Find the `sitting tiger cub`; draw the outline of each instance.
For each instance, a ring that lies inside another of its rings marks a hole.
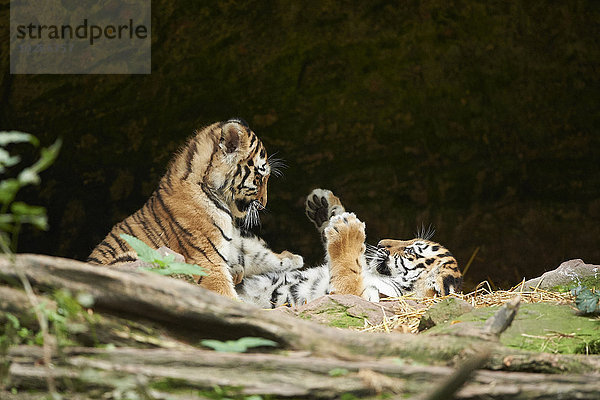
[[[275,165],[270,165],[265,148],[256,135],[243,120],[234,119],[213,124],[198,131],[174,157],[157,188],[142,208],[114,226],[107,236],[90,254],[88,262],[98,264],[111,264],[134,261],[138,256],[119,235],[125,233],[136,237],[154,248],[167,247],[185,257],[186,262],[200,265],[209,275],[197,278],[200,285],[223,295],[235,298],[234,276],[237,284],[243,275],[249,276],[270,271],[294,269],[303,266],[302,257],[286,252],[276,254],[266,247],[265,242],[247,232],[253,225],[258,223],[258,211],[264,209],[267,203],[267,182],[271,174],[276,174]]]
[[[378,245],[367,250],[365,244],[365,225],[352,213],[347,213],[339,200],[330,190],[315,189],[306,199],[306,214],[321,233],[326,251],[326,263],[320,266],[303,270],[272,272],[247,278],[236,287],[239,297],[246,302],[255,304],[264,308],[273,308],[283,305],[300,305],[329,293],[346,294],[354,294],[375,302],[379,301],[380,294],[395,297],[411,292],[420,297],[431,297],[435,295],[445,295],[459,290],[462,283],[462,277],[456,261],[450,252],[439,244],[421,237],[406,241],[388,239],[380,241]]]

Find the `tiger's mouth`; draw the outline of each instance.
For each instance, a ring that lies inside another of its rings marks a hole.
[[[261,202],[257,200],[253,200],[250,204],[249,207],[254,207],[259,211],[261,211],[265,209],[265,207]]]

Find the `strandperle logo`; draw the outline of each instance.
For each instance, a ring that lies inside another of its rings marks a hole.
[[[88,19],[84,19],[82,24],[75,27],[68,25],[43,25],[30,23],[29,25],[19,25],[16,27],[17,33],[17,39],[56,39],[60,40],[69,39],[88,39],[91,46],[101,38],[112,39],[132,39],[135,37],[139,39],[145,39],[148,35],[148,28],[144,25],[134,25],[133,20],[129,19],[128,24],[122,25],[114,25],[110,24],[105,26],[93,24],[88,24]]]
[[[10,0],[10,62],[12,74],[149,74],[151,70],[151,13],[150,0],[107,0],[103,1],[85,0]]]

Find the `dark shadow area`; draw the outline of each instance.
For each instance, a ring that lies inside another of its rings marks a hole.
[[[270,179],[268,212],[263,215],[262,234],[276,251],[286,249],[301,254],[310,262],[317,262],[323,253],[317,234],[303,214],[304,196],[315,187],[331,188],[366,224],[370,244],[382,238],[411,238],[422,224],[436,227],[434,239],[449,248],[463,267],[473,258],[466,279],[468,289],[484,279],[504,288],[526,277],[530,279],[572,257],[600,264],[600,43],[600,3],[593,1],[556,2],[523,0],[514,2],[458,1],[391,2],[375,1],[341,5],[336,2],[210,2],[157,0],[152,7],[152,74],[144,75],[9,75],[8,2],[3,0],[0,15],[6,26],[1,29],[0,128],[34,133],[46,146],[60,136],[65,142],[56,164],[42,174],[42,184],[24,191],[20,199],[48,207],[51,229],[47,232],[24,230],[18,250],[84,259],[114,224],[142,206],[165,170],[171,155],[197,127],[234,116],[245,118],[271,151],[287,161],[284,179]]]

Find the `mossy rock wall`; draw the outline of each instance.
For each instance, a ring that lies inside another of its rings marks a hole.
[[[353,4],[330,1],[291,2],[238,2],[154,1],[152,5],[152,75],[142,76],[114,75],[9,75],[8,48],[9,1],[1,0],[0,16],[6,23],[0,32],[0,128],[26,131],[38,135],[46,145],[61,135],[65,144],[57,164],[44,173],[42,186],[24,192],[24,200],[48,206],[51,228],[49,233],[24,232],[19,250],[84,259],[112,225],[142,205],[155,186],[174,150],[199,126],[234,116],[246,118],[268,147],[289,163],[285,179],[270,181],[269,213],[264,216],[262,233],[276,250],[290,249],[314,263],[323,255],[318,236],[303,215],[303,197],[314,187],[332,188],[367,224],[370,243],[385,237],[409,238],[422,223],[435,225],[437,239],[453,251],[463,266],[476,248],[480,248],[466,279],[469,284],[485,279],[504,285],[537,275],[571,257],[599,263],[600,212],[599,133],[599,4],[593,1],[552,2],[544,1],[489,2],[485,1],[364,2]]]

